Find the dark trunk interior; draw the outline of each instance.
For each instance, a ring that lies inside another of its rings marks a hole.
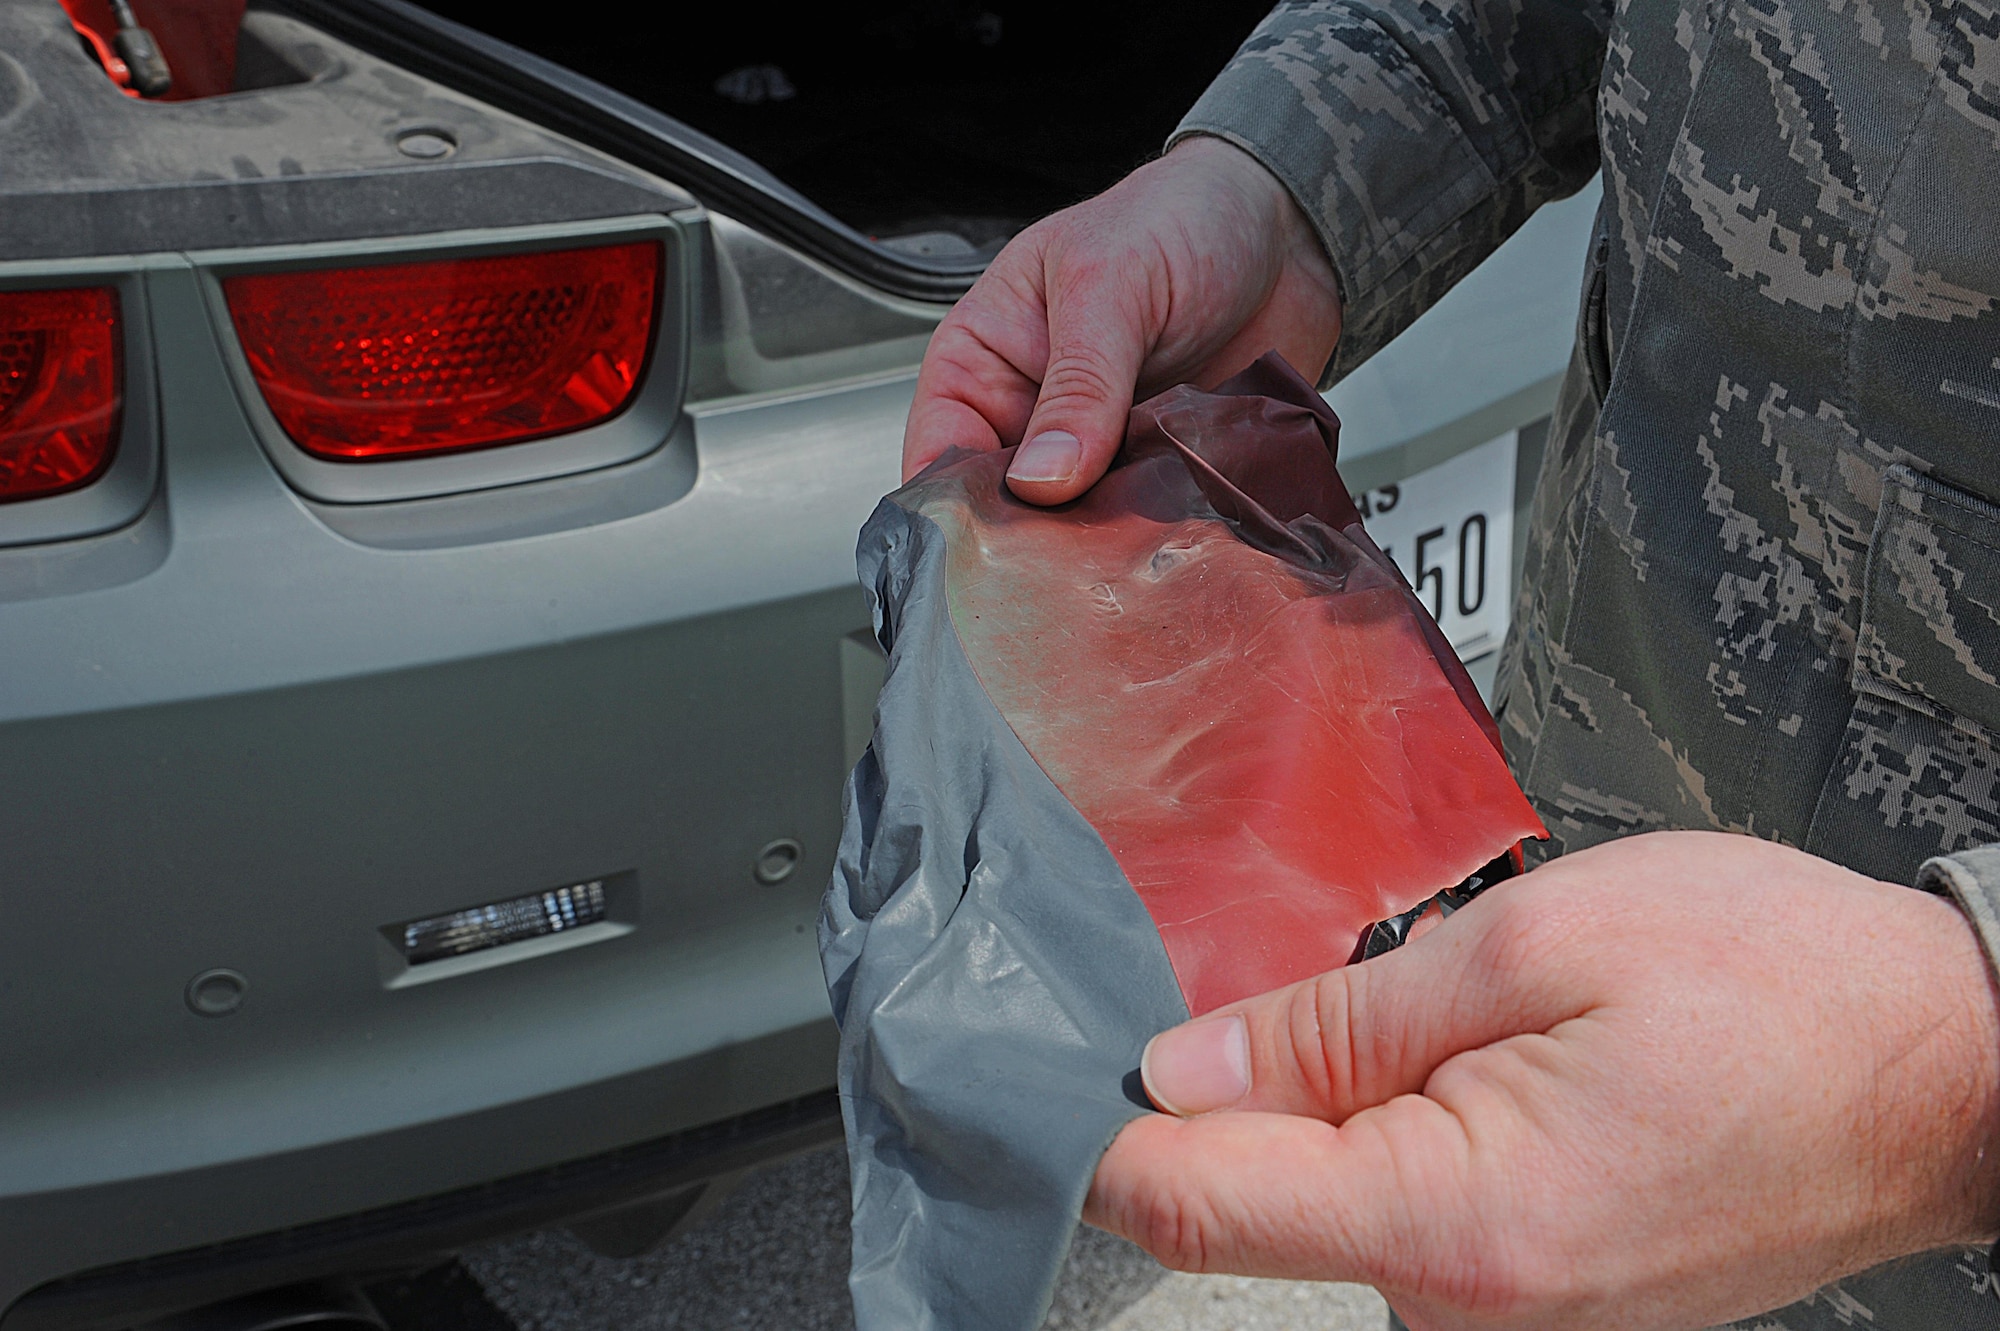
[[[1100,190],[1158,150],[1178,119],[1269,7],[1261,0],[1170,7],[1125,0],[1084,0],[1068,5],[1025,0],[883,0],[854,6],[777,2],[664,6],[620,0],[579,9],[428,0],[432,10],[541,55],[640,99],[739,149],[852,226],[881,238],[942,231],[987,249],[1036,218]]]

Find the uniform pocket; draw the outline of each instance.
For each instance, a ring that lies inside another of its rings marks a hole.
[[[1577,340],[1578,350],[1587,373],[1595,405],[1601,408],[1608,393],[1611,377],[1612,357],[1608,323],[1608,269],[1611,239],[1608,202],[1599,209],[1594,225],[1578,321]]]
[[[1806,849],[1882,878],[1907,882],[1927,856],[2000,840],[2000,508],[1898,464],[1885,472],[1882,503],[1869,553],[1853,677],[1855,696],[1841,752],[1827,778],[1807,838]]]

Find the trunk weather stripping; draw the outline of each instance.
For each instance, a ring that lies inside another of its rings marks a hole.
[[[914,255],[881,244],[846,225],[743,155],[662,112],[542,58],[400,0],[269,0],[260,6],[305,22],[365,51],[666,178],[694,193],[702,202],[847,275],[886,292],[914,300],[949,303],[963,294],[986,266],[982,258]]]

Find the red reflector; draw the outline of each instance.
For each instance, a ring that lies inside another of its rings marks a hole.
[[[0,292],[0,503],[44,496],[85,485],[105,471],[114,453],[121,398],[118,294],[112,287]]]
[[[238,337],[267,404],[290,438],[308,452],[333,460],[352,461],[470,449],[522,442],[600,424],[629,405],[649,353],[662,264],[662,245],[644,241],[562,251],[320,270],[265,273],[226,278],[223,286]]]

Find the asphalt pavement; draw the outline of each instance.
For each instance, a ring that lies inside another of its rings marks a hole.
[[[456,1265],[378,1295],[399,1331],[695,1331],[852,1331],[846,1292],[848,1185],[844,1154],[832,1148],[785,1161],[754,1174],[700,1226],[645,1256],[623,1260],[600,1257],[563,1230],[532,1234],[469,1252]],[[1063,1274],[1045,1331],[1384,1331],[1387,1306],[1366,1287],[1170,1274],[1131,1244],[1083,1228]]]

